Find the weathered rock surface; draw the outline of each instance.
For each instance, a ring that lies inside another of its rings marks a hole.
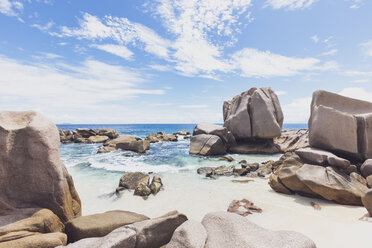
[[[138,222],[128,226],[128,227],[136,232],[136,248],[158,248],[169,243],[175,230],[183,223],[188,220],[186,216],[177,212],[178,211],[174,211],[166,214],[166,215],[156,218],[140,222]]]
[[[275,144],[280,147],[279,148],[281,152],[290,152],[295,151],[302,148],[309,147],[309,141],[308,136],[309,132],[308,129],[301,129],[299,130],[284,130],[282,131],[280,136],[274,138],[274,144]]]
[[[118,228],[113,231],[107,235],[103,237],[99,238],[95,237],[96,238],[88,238],[82,239],[74,243],[71,243],[64,247],[73,248],[117,248],[121,247],[130,248],[135,248],[136,242],[136,233],[134,230],[130,229],[125,226]]]
[[[73,181],[60,159],[60,140],[57,127],[51,122],[39,113],[32,111],[19,112],[5,111],[0,111],[0,177],[0,214],[4,215],[10,212],[16,208],[23,208],[38,207],[50,209],[64,222],[81,214],[81,205],[79,197],[75,189]]]
[[[332,93],[324,91],[314,91],[311,107],[311,116],[309,120],[309,142],[311,146],[340,153],[357,158],[362,159],[372,158],[372,103],[342,96]]]
[[[15,242],[16,240],[28,237],[37,235],[39,242],[44,243],[49,243],[49,236],[45,236],[39,235],[44,233],[61,232],[64,230],[64,225],[57,216],[47,209],[29,208],[23,209],[18,209],[9,214],[10,215],[0,216],[0,247],[14,247],[11,245],[18,244],[23,247],[27,247],[25,241],[30,239]],[[46,240],[42,241],[41,238],[46,238]]]
[[[252,88],[236,96],[231,100],[224,102],[223,109],[224,125],[234,136],[238,140],[254,138],[272,138],[280,136],[282,124],[283,124],[283,115],[278,98],[271,88],[259,88],[261,89]]]
[[[230,153],[245,154],[271,154],[280,153],[280,147],[275,144],[274,144],[273,140],[269,139],[259,139],[261,140],[250,141],[240,142],[238,141],[236,145],[230,147],[229,150]]]
[[[207,233],[203,225],[199,222],[192,220],[187,220],[175,230],[172,237],[170,242],[167,244],[166,248],[203,248],[205,245],[207,238]]]
[[[312,148],[308,147],[309,148],[303,148],[296,151],[296,152],[299,156],[303,162],[317,165],[328,166],[332,166],[340,169],[347,170],[350,165],[350,161],[339,157],[330,152],[322,150],[316,148]]]
[[[193,133],[193,136],[203,134],[215,135],[219,137],[225,145],[225,149],[236,144],[235,137],[234,137],[231,132],[229,132],[227,128],[222,126],[209,123],[200,123],[195,126]]]
[[[356,205],[361,205],[361,198],[365,190],[369,189],[368,188],[353,178],[339,171],[335,171],[332,167],[325,167],[313,165],[305,164],[301,168],[297,170],[296,175],[301,182],[303,183],[315,193],[320,196],[328,200],[334,201],[341,204]]]
[[[0,247],[3,248],[31,248],[35,247],[42,248],[53,248],[57,246],[66,245],[67,241],[67,235],[63,233],[59,232],[56,232],[52,233],[37,233],[34,235],[27,236],[22,238],[16,239],[6,242],[0,243]]]
[[[142,221],[120,227],[103,237],[99,238],[90,238],[82,239],[74,243],[69,244],[67,247],[72,248],[116,248],[120,247],[131,248],[158,248],[169,243],[175,230],[183,223],[188,220],[186,216],[175,211],[173,211],[163,216],[156,218]]]
[[[299,233],[290,231],[271,231],[263,228],[251,222],[247,219],[236,214],[221,212],[207,214],[203,219],[202,223],[207,231],[208,237],[205,248],[220,248],[233,247],[239,247],[260,248],[275,247],[298,248],[316,248],[314,242],[307,237]]]
[[[141,140],[140,138],[132,136],[126,135],[120,135],[120,136],[112,140],[105,142],[102,147],[99,148],[98,153],[110,152],[119,149],[131,151],[139,153],[145,153],[147,149],[148,151],[150,148],[150,142],[147,140]]]
[[[204,134],[200,134],[198,135],[192,136],[190,140],[190,154],[201,155],[206,156],[210,156],[226,154],[226,149],[225,145],[218,135],[214,135]]]
[[[127,211],[114,210],[116,211],[110,211],[103,213],[84,216],[79,217],[69,221],[66,225],[65,231],[68,236],[68,242],[75,242],[82,239],[93,237],[102,237],[108,234],[119,227],[150,219],[146,216]]]
[[[372,217],[372,189],[370,189],[365,191],[362,197],[362,201],[363,205],[367,210],[370,216]]]
[[[177,135],[167,134],[164,132],[159,132],[157,133],[156,133],[146,136],[145,140],[147,140],[151,143],[154,143],[164,141],[178,141],[178,139]]]
[[[59,130],[60,140],[63,143],[73,143],[71,142],[78,143],[102,143],[108,140],[113,139],[118,137],[120,135],[115,130],[107,128],[103,129],[93,129],[83,128],[79,128],[73,131],[69,130]]]

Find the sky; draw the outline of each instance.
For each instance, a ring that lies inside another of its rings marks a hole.
[[[252,87],[271,87],[278,95],[284,114],[284,123],[306,123],[309,117],[311,97],[314,91],[321,89],[372,102],[372,1],[368,0],[151,0],[91,0],[87,1],[39,0],[0,0],[0,110],[37,110],[56,123],[194,123],[203,122],[222,123],[222,102]]]

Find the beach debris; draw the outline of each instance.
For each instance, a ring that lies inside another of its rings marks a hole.
[[[255,204],[246,199],[241,199],[243,200],[233,200],[230,204],[227,210],[227,212],[235,213],[240,215],[242,216],[246,216],[250,214],[253,214],[253,212],[260,213],[262,212],[262,209],[254,205]]]
[[[245,180],[230,180],[234,183],[245,183],[252,182],[255,180],[249,179]]]
[[[310,202],[310,205],[316,210],[320,211],[321,210],[321,206],[318,204],[314,202]]]

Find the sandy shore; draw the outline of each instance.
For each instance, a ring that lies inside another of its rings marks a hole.
[[[301,232],[314,240],[318,248],[348,248],[352,247],[363,248],[370,248],[372,243],[372,223],[357,220],[367,212],[363,207],[343,206],[326,201],[298,196],[288,196],[274,192],[268,185],[268,180],[257,178],[246,184],[234,183],[230,180],[237,178],[229,177],[222,177],[216,180],[211,180],[198,175],[193,172],[166,173],[161,175],[163,179],[165,189],[156,196],[150,196],[148,200],[144,200],[140,197],[133,196],[131,192],[126,192],[120,198],[106,194],[115,190],[121,174],[111,175],[89,176],[71,171],[75,181],[75,185],[80,195],[83,205],[83,215],[97,213],[115,209],[128,210],[154,217],[161,215],[172,210],[177,210],[187,215],[190,219],[201,220],[206,213],[214,211],[225,211],[232,200],[248,199],[263,209],[263,213],[251,215],[247,217],[251,221],[264,227],[275,230],[292,230]],[[310,205],[311,201],[318,203],[322,207],[320,211],[316,210]]]

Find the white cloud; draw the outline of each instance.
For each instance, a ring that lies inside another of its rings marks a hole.
[[[1,13],[8,16],[18,16],[21,10],[22,11],[23,9],[23,4],[19,1],[4,0],[0,0],[0,13]]]
[[[368,56],[372,56],[372,40],[371,40],[369,41],[368,41],[364,43],[361,44],[361,46],[362,46],[364,50],[366,55]]]
[[[247,48],[237,52],[232,56],[232,60],[235,67],[241,69],[242,73],[242,76],[249,77],[259,77],[282,76],[292,76],[297,74],[303,71],[310,70],[314,70],[320,61],[314,58],[295,58],[287,57],[269,52],[268,51],[264,52],[254,49],[249,49]]]
[[[44,25],[37,24],[33,24],[30,26],[38,29],[41,31],[49,31],[55,24],[55,23],[51,21],[49,22]]]
[[[27,64],[0,56],[0,86],[2,89],[0,93],[0,103],[1,109],[18,110],[34,109],[42,112],[48,116],[54,116],[54,121],[77,121],[81,117],[81,121],[94,122],[102,117],[102,121],[107,116],[123,115],[123,101],[145,94],[152,94],[157,95],[166,93],[163,89],[144,89],[139,86],[146,82],[141,74],[124,67],[106,64],[95,60],[88,60],[79,65],[68,65],[64,64],[50,65],[46,63]],[[57,116],[62,116],[68,112],[71,119],[62,120]]]
[[[191,109],[201,109],[209,107],[207,106],[209,105],[204,105],[204,104],[202,105],[180,105],[180,108]]]
[[[354,77],[361,77],[359,76],[366,77],[372,77],[372,71],[362,71],[352,70],[348,70],[341,73],[344,75]]]
[[[284,116],[284,122],[287,123],[307,123],[310,116],[310,113],[311,97],[307,97],[305,98],[301,98],[295,99],[290,103],[282,106],[282,108]]]
[[[372,102],[372,93],[371,93],[367,91],[363,88],[355,87],[350,87],[342,90],[339,94],[344,96],[353,98],[366,101]]]
[[[358,80],[354,80],[350,82],[357,83],[367,83],[372,81],[369,79],[356,79]]]
[[[103,45],[95,45],[97,44],[91,46],[93,47],[104,51],[118,56],[127,60],[129,60],[132,58],[133,54],[133,52],[129,50],[129,49],[122,45],[107,44]]]
[[[269,6],[273,8],[274,9],[282,9],[284,8],[289,10],[304,9],[309,7],[317,0],[267,0],[264,6],[267,7]]]
[[[349,0],[347,1],[351,1],[351,3],[350,8],[352,9],[356,9],[360,8],[363,4],[363,0]]]
[[[287,93],[287,91],[275,91],[275,93],[277,96],[286,95]]]
[[[52,32],[48,32],[52,35],[60,37],[75,37],[79,39],[98,40],[113,40],[122,45],[139,43],[144,45],[144,50],[150,53],[163,58],[167,58],[169,53],[168,49],[170,45],[169,41],[161,37],[148,27],[138,23],[132,23],[126,18],[122,18],[107,16],[102,20],[95,16],[85,13],[82,20],[79,21],[79,27],[73,28],[63,26],[60,33]]]
[[[318,43],[319,39],[320,38],[316,35],[315,35],[310,38],[316,43]]]
[[[331,56],[337,54],[338,50],[336,49],[332,49],[330,50],[320,54],[319,56]]]

